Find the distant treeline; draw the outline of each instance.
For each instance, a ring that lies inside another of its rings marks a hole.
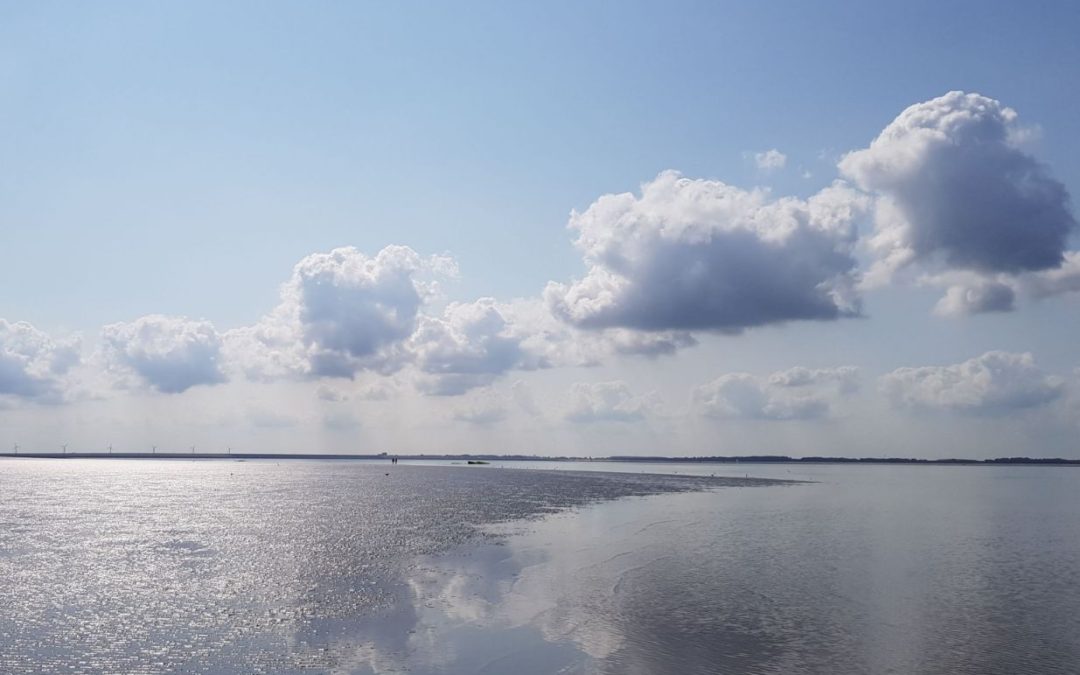
[[[1010,457],[978,460],[953,458],[939,459],[925,459],[894,457],[879,458],[873,457],[854,458],[821,456],[795,457],[779,455],[733,456],[672,457],[654,456],[650,457],[632,456],[611,456],[607,461],[638,462],[693,463],[834,463],[857,464],[938,464],[971,465],[1016,464],[1059,465],[1080,465],[1080,460],[1057,458]]]

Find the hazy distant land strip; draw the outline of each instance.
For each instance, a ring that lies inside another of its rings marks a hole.
[[[701,463],[726,464],[749,463],[796,464],[893,464],[916,465],[1048,465],[1075,466],[1080,465],[1080,459],[1016,457],[981,459],[948,458],[930,459],[895,457],[866,457],[856,458],[819,456],[793,457],[782,455],[716,456],[684,457],[646,456],[624,456],[590,457],[477,454],[421,454],[399,455],[390,453],[368,454],[199,452],[29,452],[0,452],[2,458],[139,459],[210,459],[301,460],[382,460],[399,459],[408,460],[528,462],[609,462],[694,464]]]

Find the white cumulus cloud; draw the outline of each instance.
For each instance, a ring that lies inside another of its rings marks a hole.
[[[530,349],[526,342],[527,334],[523,333],[521,324],[514,322],[514,307],[496,302],[493,298],[483,298],[470,303],[450,303],[441,317],[421,316],[416,333],[411,337],[408,348],[420,371],[427,376],[423,385],[429,393],[444,395],[457,395],[474,388],[491,384],[496,378],[512,369],[529,370],[549,366],[550,362],[545,356]]]
[[[737,332],[749,327],[796,320],[829,320],[859,314],[853,249],[856,239],[855,220],[869,204],[865,197],[838,183],[805,200],[790,198],[771,201],[763,190],[747,191],[717,181],[686,179],[676,172],[666,172],[642,186],[640,197],[629,193],[602,196],[582,213],[572,213],[569,226],[580,234],[575,245],[583,252],[589,269],[584,278],[569,284],[550,282],[544,294],[552,313],[574,326],[586,329],[625,328],[652,332],[706,330]]]
[[[300,334],[313,374],[350,377],[362,369],[395,370],[395,348],[412,334],[416,326],[417,314],[429,289],[415,275],[430,264],[409,247],[389,246],[372,258],[351,247],[308,256],[294,267],[293,276],[283,292],[286,303],[294,303]]]
[[[152,388],[165,393],[179,393],[197,385],[224,383],[226,378],[221,369],[222,338],[210,322],[166,315],[147,315],[132,322],[107,325],[102,329],[103,351],[107,368],[124,381],[133,377]]]
[[[766,171],[783,168],[787,162],[787,155],[774,148],[763,152],[754,153],[754,160],[757,168]]]
[[[945,294],[935,306],[934,312],[942,316],[958,316],[994,312],[1008,312],[1014,309],[1016,293],[1012,285],[1007,282],[987,278],[975,277],[969,281],[953,284],[948,287]]]
[[[849,153],[838,164],[842,174],[880,197],[875,207],[875,232],[868,243],[879,259],[867,276],[869,283],[885,282],[899,269],[917,264],[947,282],[950,272],[961,271],[984,279],[952,285],[936,310],[944,315],[1011,310],[1016,287],[1027,276],[1060,268],[1066,259],[1066,240],[1076,225],[1065,187],[1023,148],[1024,129],[1019,126],[1017,113],[994,99],[972,93],[955,91],[905,109],[867,148]]]
[[[230,331],[226,337],[230,355],[250,378],[270,378],[286,376],[353,377],[360,371],[394,372],[409,361],[403,345],[417,328],[419,310],[435,290],[435,284],[426,277],[456,273],[453,261],[443,256],[423,257],[407,246],[388,246],[371,257],[352,247],[345,247],[307,256],[294,267],[291,278],[281,287],[281,304],[255,326]]]
[[[81,341],[77,338],[57,340],[26,322],[9,322],[0,318],[0,396],[43,402],[57,402],[62,401],[65,387],[64,377],[80,360]]]
[[[435,395],[458,395],[489,384],[509,372],[570,365],[593,365],[613,354],[657,357],[697,343],[687,331],[642,332],[621,328],[581,331],[555,318],[540,298],[501,301],[486,297],[470,302],[450,302],[439,315],[425,312],[425,306],[436,290],[432,277],[457,274],[452,260],[438,256],[424,258],[408,247],[391,245],[372,257],[350,247],[307,256],[296,265],[289,281],[283,285],[280,304],[256,324],[227,331],[222,337],[227,370],[254,380],[354,377],[361,371],[388,376],[410,365],[418,374],[415,383],[422,392]]]
[[[881,388],[895,406],[914,409],[941,410],[972,414],[994,414],[1037,407],[1051,402],[1063,395],[1065,383],[1062,378],[1046,374],[1036,366],[1031,353],[1013,353],[992,351],[959,364],[898,369],[883,376],[880,381]]]

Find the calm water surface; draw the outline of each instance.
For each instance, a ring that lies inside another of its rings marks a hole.
[[[531,471],[484,467],[379,465],[339,462],[18,461],[0,463],[0,672],[93,672],[628,673],[1076,673],[1080,657],[1080,474],[1070,468],[729,465],[542,465]],[[745,476],[814,481],[781,484],[720,478]],[[603,468],[624,473],[580,473],[577,468]],[[642,468],[679,475],[642,475]]]

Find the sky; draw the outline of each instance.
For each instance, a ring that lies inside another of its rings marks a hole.
[[[0,3],[0,444],[28,451],[185,449],[283,452],[520,453],[547,455],[792,455],[952,457],[1049,456],[1080,458],[1080,250],[1074,194],[1080,189],[1079,5],[1063,1],[1038,4],[793,2],[317,3]]]

